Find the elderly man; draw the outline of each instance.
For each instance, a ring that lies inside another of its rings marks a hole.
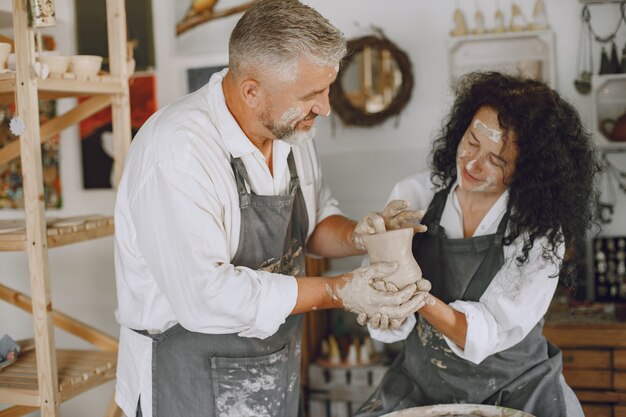
[[[132,143],[116,203],[116,272],[121,330],[116,400],[127,415],[150,417],[248,416],[295,417],[299,410],[299,377],[302,312],[328,308],[343,308],[359,314],[360,322],[374,317],[382,323],[399,323],[423,305],[425,297],[412,285],[400,291],[374,284],[396,270],[396,264],[379,263],[338,277],[304,277],[304,250],[327,258],[361,254],[360,235],[372,232],[371,214],[358,224],[342,216],[328,189],[324,187],[313,143],[315,117],[329,115],[328,92],[346,48],[344,36],[315,10],[294,0],[257,0],[237,23],[229,42],[229,69],[213,75],[206,86],[158,111],[141,129]],[[419,216],[401,204],[384,211],[381,216],[396,227],[419,224]]]

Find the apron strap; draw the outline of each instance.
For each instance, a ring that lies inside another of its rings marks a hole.
[[[421,224],[426,224],[430,227],[431,224],[439,224],[443,211],[445,207],[446,200],[450,190],[452,184],[447,187],[442,189],[437,192],[431,201],[424,217]]]
[[[290,150],[287,160],[289,170],[290,174],[290,179],[289,194],[294,194],[299,189],[300,185],[299,178],[297,172],[292,150]]]
[[[235,158],[231,156],[230,162],[235,178],[238,192],[241,200],[241,196],[248,194],[246,183],[250,183],[248,174],[243,161],[239,158]],[[287,160],[290,176],[289,194],[293,194],[299,187],[299,180],[293,155],[293,151],[290,150]],[[256,194],[251,189],[250,194]]]
[[[241,201],[241,196],[248,194],[246,183],[250,184],[249,177],[247,171],[243,162],[240,158],[235,158],[231,156],[230,162],[234,174],[239,195]],[[251,193],[254,194],[254,193],[251,189]]]

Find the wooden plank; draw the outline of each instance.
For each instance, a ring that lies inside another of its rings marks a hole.
[[[74,350],[57,350],[58,373],[59,377],[58,383],[60,392],[59,399],[63,401],[114,378],[117,354],[113,352]],[[0,373],[0,403],[10,403],[33,406],[39,405],[38,386],[38,378],[36,370],[36,352],[28,351],[24,354],[19,356],[18,361]]]
[[[47,310],[51,309],[50,282],[45,219],[41,148],[40,143],[39,109],[37,91],[37,79],[29,64],[35,61],[35,53],[33,32],[28,27],[27,1],[13,0],[13,23],[16,58],[16,113],[25,123],[25,130],[19,139],[23,178],[24,200],[26,218],[27,240],[26,246],[32,295],[34,330],[36,345],[39,393],[42,417],[57,417],[60,413],[54,334],[52,319]]]
[[[611,369],[612,365],[612,351],[608,349],[604,350],[574,349],[563,349],[562,353],[563,359],[563,365],[565,369]]]
[[[614,404],[619,403],[626,403],[626,392],[611,391],[601,390],[594,390],[576,389],[575,392],[577,397],[581,402],[598,403],[610,403]]]
[[[118,345],[118,341],[113,337],[102,332],[97,329],[58,311],[52,309],[51,314],[54,325],[106,351],[117,351]],[[5,301],[27,312],[32,313],[32,300],[26,295],[10,288],[0,283],[0,299]]]
[[[613,411],[613,415],[616,417],[621,417],[626,416],[626,405],[615,405]]]
[[[107,16],[107,29],[109,53],[109,61],[111,74],[114,78],[124,80],[123,90],[113,97],[112,108],[112,123],[114,150],[114,187],[118,185],[122,175],[124,161],[130,145],[131,139],[130,101],[128,81],[129,71],[127,63],[127,39],[126,14],[124,0],[106,0]]]
[[[598,347],[603,348],[609,347],[618,348],[626,348],[626,324],[612,323],[578,324],[555,324],[547,323],[544,328],[544,335],[553,343],[562,349],[565,348],[594,348]]]
[[[16,406],[14,406],[7,409],[0,411],[0,417],[20,417],[38,410],[34,407]]]
[[[127,85],[127,81],[115,77],[104,79],[100,77],[92,79],[61,79],[57,78],[37,79],[37,85],[40,92],[47,93],[48,97],[52,93],[57,93],[56,97],[68,97],[101,94],[109,94],[122,93]],[[47,94],[40,94],[44,97]]]
[[[588,404],[582,404],[582,406],[585,417],[613,417],[613,410],[612,406],[608,405]]]
[[[615,389],[619,391],[626,391],[626,371],[615,371],[613,376],[614,380],[613,382],[614,386]]]
[[[52,248],[65,245],[94,239],[113,235],[114,231],[114,225],[109,225],[109,226],[101,228],[81,231],[76,233],[58,235],[56,236],[48,236],[48,245]]]
[[[613,365],[615,369],[622,370],[626,370],[626,349],[616,349],[613,353]]]
[[[582,370],[564,369],[563,374],[568,384],[573,388],[612,389],[613,387],[613,374],[611,371],[597,370]]]

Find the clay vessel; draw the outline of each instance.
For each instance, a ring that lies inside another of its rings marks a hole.
[[[600,129],[607,139],[614,141],[626,141],[626,113],[625,113],[616,120],[609,119],[605,119],[600,122]]]
[[[399,265],[396,272],[386,278],[386,281],[394,284],[398,289],[402,289],[408,285],[416,282],[422,278],[422,271],[412,255],[412,241],[414,233],[413,229],[407,228],[369,235],[363,236],[363,241],[369,255],[371,264],[381,262],[395,262]]]

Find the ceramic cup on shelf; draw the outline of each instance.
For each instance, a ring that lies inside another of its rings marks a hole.
[[[70,57],[57,55],[42,55],[39,59],[41,63],[47,65],[50,73],[56,75],[60,75],[66,72],[68,68],[70,61]]]
[[[0,72],[4,72],[7,66],[7,60],[12,48],[10,43],[0,43]]]
[[[103,59],[101,56],[91,55],[75,55],[70,57],[69,69],[68,71],[77,75],[90,76],[94,76],[98,74],[100,70],[102,63]]]

